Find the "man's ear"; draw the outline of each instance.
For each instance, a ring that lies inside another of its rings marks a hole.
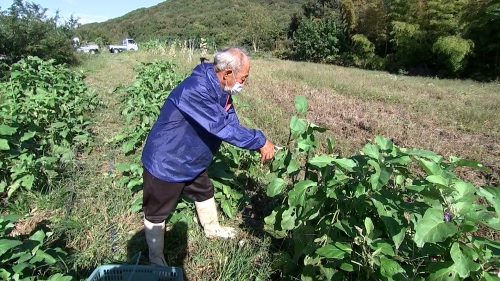
[[[225,71],[224,78],[228,79],[227,78],[227,77],[232,75],[233,72],[232,69],[228,69],[226,70]]]

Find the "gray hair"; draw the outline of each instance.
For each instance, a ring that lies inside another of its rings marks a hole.
[[[249,57],[243,48],[239,47],[230,47],[213,54],[215,71],[217,72],[222,71],[227,69],[231,69],[237,74],[243,66],[244,59]]]

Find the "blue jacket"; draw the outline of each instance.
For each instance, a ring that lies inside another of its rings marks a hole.
[[[266,139],[261,131],[244,127],[240,124],[229,95],[222,90],[212,63],[202,63],[195,67],[192,74],[176,87],[169,95],[162,107],[159,116],[148,135],[142,154],[142,162],[144,167],[154,176],[166,182],[183,182],[192,180],[210,165],[213,158],[223,141],[238,147],[250,150],[256,150],[265,144]]]

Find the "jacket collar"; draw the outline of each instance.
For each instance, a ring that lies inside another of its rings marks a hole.
[[[199,76],[206,78],[208,85],[206,86],[210,86],[216,93],[219,98],[222,97],[226,97],[227,93],[226,93],[222,90],[220,82],[215,72],[213,63],[204,62],[206,63],[201,63],[194,68],[193,73],[194,75]]]

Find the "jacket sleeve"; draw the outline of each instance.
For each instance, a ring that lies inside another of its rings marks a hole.
[[[266,139],[263,133],[259,130],[246,128],[240,124],[233,106],[226,112],[215,97],[211,96],[209,91],[201,89],[185,89],[183,93],[178,100],[176,104],[177,108],[188,118],[194,121],[210,133],[226,142],[238,147],[251,150],[255,150],[264,146]]]

